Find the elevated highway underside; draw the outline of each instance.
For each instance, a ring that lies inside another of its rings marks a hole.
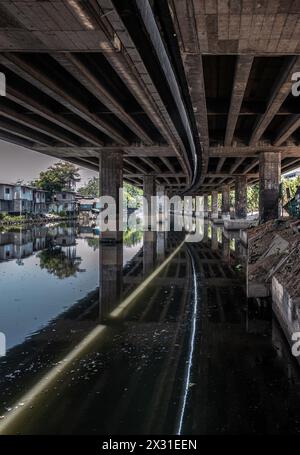
[[[292,74],[300,70],[300,3],[296,1],[241,1],[219,2],[215,0],[125,1],[96,0],[35,1],[6,0],[0,4],[0,71],[6,75],[7,91],[0,104],[0,137],[5,140],[94,169],[99,169],[99,154],[121,151],[123,155],[123,177],[135,185],[142,185],[144,175],[153,174],[157,183],[165,186],[166,191],[187,192],[191,194],[207,194],[214,190],[221,191],[223,186],[233,185],[236,177],[246,177],[249,184],[258,181],[260,156],[265,152],[276,153],[283,172],[295,168],[300,162],[299,134],[300,130],[299,98],[292,96]]]
[[[123,208],[119,200],[123,180],[143,188],[148,207],[153,195],[192,195],[198,202],[202,197],[203,208],[190,211],[182,233],[182,212],[175,207],[169,219],[164,218],[164,202],[135,228],[122,233],[123,223],[115,223],[114,231],[105,231],[99,221],[86,216],[60,226],[27,229],[11,226],[0,235],[0,286],[4,303],[0,305],[0,335],[8,333],[7,355],[0,361],[0,434],[194,434],[299,433],[300,380],[298,363],[291,347],[292,334],[299,333],[299,265],[299,225],[290,219],[285,223],[280,222],[280,173],[300,167],[300,98],[292,95],[293,76],[300,71],[300,0],[0,0],[0,82],[6,81],[6,91],[0,99],[0,139],[98,171],[101,195],[114,197],[117,202],[114,222],[123,220]],[[247,227],[247,186],[259,182],[259,221],[273,220],[245,232],[236,226]],[[208,210],[208,196],[211,196],[211,221],[202,219]],[[231,189],[235,189],[235,214],[231,209]],[[219,192],[222,196],[222,220],[218,208]],[[195,229],[197,236],[184,236]],[[140,210],[136,218],[144,218]]]

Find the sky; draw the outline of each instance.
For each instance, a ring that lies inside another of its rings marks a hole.
[[[18,180],[22,180],[26,183],[37,178],[40,172],[45,170],[54,163],[60,160],[37,152],[35,152],[20,146],[5,142],[0,140],[0,182],[10,183],[14,183]],[[86,183],[92,176],[97,176],[97,172],[81,167],[80,168],[81,181],[76,185],[79,187]]]

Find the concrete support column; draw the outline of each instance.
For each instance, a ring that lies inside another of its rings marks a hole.
[[[259,199],[259,211],[260,221],[264,222],[269,220],[278,218],[280,215],[279,201],[280,203],[280,188],[281,166],[281,154],[277,152],[261,152],[259,158],[259,182],[260,186]]]
[[[102,322],[108,314],[119,304],[122,296],[123,282],[123,243],[117,243],[112,244],[104,243],[100,243],[99,250],[99,318]]]
[[[227,262],[230,262],[230,240],[225,235],[223,231],[222,236],[222,259]]]
[[[238,176],[235,180],[235,218],[239,219],[243,219],[247,218],[247,177],[245,176]]]
[[[157,209],[158,213],[158,220],[160,224],[163,224],[166,218],[166,205],[164,199],[165,193],[165,189],[164,185],[158,185],[157,188],[158,205]]]
[[[214,251],[218,250],[218,229],[216,225],[214,224],[212,224],[211,227],[212,231],[211,242],[211,249]]]
[[[229,219],[230,213],[230,186],[228,185],[224,185],[222,188],[222,216],[224,217],[228,217]]]
[[[196,196],[195,199],[195,214],[199,216],[204,216],[204,196]]]
[[[204,198],[203,202],[204,208],[204,217],[207,218],[208,216],[208,195],[206,194],[202,197]]]
[[[218,191],[212,191],[212,200],[211,217],[213,219],[218,218]]]
[[[116,229],[112,230],[104,231],[100,228],[100,241],[118,242],[123,240],[122,224],[123,220],[123,211],[119,209],[122,205],[122,201],[120,201],[120,189],[123,185],[123,152],[109,152],[104,151],[100,152],[99,165],[99,172],[100,196],[108,196],[113,198],[115,202],[116,214],[114,221]]]
[[[155,175],[150,174],[144,176],[143,186],[144,198],[148,204],[144,208],[144,220],[146,228],[151,229],[151,225],[155,226],[157,221],[157,208],[155,202],[150,200],[154,196],[156,196],[156,188]]]
[[[143,272],[144,276],[148,275],[153,270],[156,263],[157,257],[157,232],[151,231],[144,231],[143,240]]]
[[[168,233],[163,231],[164,232],[157,232],[157,259],[158,263],[160,263],[164,261],[166,253],[166,247],[167,237]]]

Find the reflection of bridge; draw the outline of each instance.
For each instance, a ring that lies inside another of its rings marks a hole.
[[[280,369],[283,379],[288,375],[298,381],[299,373],[292,364],[282,336],[274,321],[273,326],[274,343],[281,349],[278,358],[272,350],[264,329],[270,330],[270,321],[260,308],[247,306],[241,283],[231,263],[228,239],[219,235],[220,227],[213,226],[210,232],[206,228],[204,242],[185,245],[175,257],[149,285],[136,301],[117,317],[123,321],[119,327],[115,318],[113,324],[110,318],[99,319],[99,303],[97,291],[91,293],[22,344],[9,351],[7,363],[1,365],[0,389],[5,391],[7,408],[18,397],[29,390],[32,395],[16,412],[18,419],[9,418],[5,431],[17,432],[20,425],[22,433],[69,433],[130,433],[130,416],[134,419],[135,431],[148,434],[173,433],[178,430],[181,420],[204,433],[215,432],[221,422],[225,422],[224,432],[237,428],[246,428],[248,422],[256,422],[256,393],[248,397],[246,391],[251,383],[254,369],[260,392],[259,399],[267,399],[268,403],[261,411],[268,421],[273,416],[269,412],[270,406],[277,405],[278,394],[273,394],[275,402],[271,398],[265,376],[266,362],[261,360],[267,355],[272,369]],[[151,245],[146,245],[147,259],[141,250],[117,278],[123,282],[123,298],[150,273],[148,260],[161,242],[151,240]],[[71,362],[64,361],[99,323],[106,325],[106,333],[95,340],[95,344]],[[191,344],[193,317],[195,276],[201,304],[199,316],[196,320],[196,337]],[[176,245],[175,235],[169,234],[163,253],[168,256]],[[110,248],[120,254],[120,245],[100,245],[100,258],[105,258],[105,249]],[[232,409],[247,410],[245,419],[231,418]],[[109,313],[115,306],[111,293],[110,301],[99,301],[106,306],[103,312]],[[105,273],[112,270],[114,259],[119,260],[120,256],[112,254],[110,264],[103,264]],[[63,372],[43,384],[39,377],[50,378],[57,367]],[[285,415],[280,411],[277,421],[284,425]],[[289,399],[299,401],[298,396],[289,393]],[[228,405],[228,396],[234,400],[234,408]],[[279,387],[277,391],[281,399],[285,392]],[[287,381],[289,390],[293,390],[291,381]],[[53,412],[56,408],[55,418],[48,418]],[[286,358],[289,371],[284,371],[285,364]],[[132,288],[132,277],[137,278]],[[63,403],[68,396],[68,407]],[[191,398],[185,403],[187,393]],[[192,364],[193,376],[189,377]],[[99,408],[107,411],[99,414]],[[220,402],[223,410],[220,416]],[[230,390],[231,383],[236,385]],[[116,271],[120,264],[115,264]]]
[[[143,185],[147,196],[155,192],[154,181],[169,192],[176,191],[199,195],[212,194],[214,208],[217,204],[217,193],[223,191],[223,213],[228,213],[230,187],[236,186],[236,216],[245,217],[247,183],[260,182],[260,212],[263,219],[278,216],[280,169],[287,170],[297,166],[300,160],[299,137],[299,102],[291,94],[292,74],[299,71],[299,11],[288,2],[265,2],[261,5],[251,0],[247,4],[209,1],[198,2],[193,0],[149,1],[78,0],[30,2],[8,0],[1,3],[2,22],[0,50],[0,69],[7,77],[7,96],[1,99],[0,116],[0,138],[95,169],[100,169],[101,194],[116,196],[123,178],[137,185]]]

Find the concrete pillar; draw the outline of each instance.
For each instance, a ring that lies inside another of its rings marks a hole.
[[[218,244],[218,229],[216,225],[215,224],[211,224],[212,233],[211,240],[211,249],[214,251],[218,250],[219,245]]]
[[[100,196],[109,196],[113,198],[115,202],[116,211],[115,222],[116,230],[103,231],[100,225],[100,240],[103,241],[116,242],[123,240],[122,224],[123,222],[123,209],[120,210],[120,205],[122,208],[122,202],[119,197],[119,191],[123,184],[123,152],[119,151],[112,152],[102,151],[99,158],[99,172]]]
[[[153,270],[156,263],[157,257],[157,232],[151,231],[144,231],[143,242],[143,273],[145,276],[147,275]]]
[[[204,196],[196,196],[195,199],[195,214],[199,216],[204,216]]]
[[[160,263],[164,261],[166,252],[166,244],[168,232],[157,232],[157,259],[158,263]]]
[[[212,200],[211,217],[212,219],[217,218],[218,218],[218,191],[212,191]]]
[[[228,185],[224,185],[222,188],[222,216],[225,217],[230,217],[230,186]]]
[[[259,180],[260,184],[259,201],[259,211],[260,221],[264,222],[271,219],[277,219],[280,215],[280,209],[279,205],[280,199],[280,188],[281,166],[281,154],[277,152],[261,152],[259,158]]]
[[[99,318],[102,322],[107,316],[121,301],[123,285],[123,243],[117,243],[111,244],[105,243],[100,243],[99,250]]]
[[[158,213],[158,220],[160,224],[163,224],[166,218],[166,210],[164,198],[165,194],[165,187],[162,185],[158,185],[157,188],[158,205],[157,209]]]
[[[150,174],[144,176],[143,187],[144,197],[147,202],[148,207],[144,206],[144,220],[146,228],[151,229],[151,225],[155,228],[157,220],[157,208],[155,202],[150,200],[154,196],[156,196],[156,184],[154,175]]]
[[[235,218],[239,219],[243,219],[247,218],[247,177],[245,176],[238,176],[235,180]]]
[[[202,197],[204,198],[203,202],[204,206],[204,217],[207,218],[208,216],[208,195],[206,194]]]
[[[222,259],[227,262],[230,262],[231,255],[230,252],[230,240],[225,235],[223,231],[222,236]]]

